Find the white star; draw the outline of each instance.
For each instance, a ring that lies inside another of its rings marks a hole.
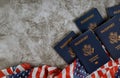
[[[19,76],[18,74],[17,77]]]
[[[24,74],[23,72],[22,76],[26,75]]]

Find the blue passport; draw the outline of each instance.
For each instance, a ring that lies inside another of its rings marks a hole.
[[[75,20],[75,23],[79,29],[80,30],[82,31],[80,32],[84,32],[88,30],[88,29],[92,29],[93,30],[98,26],[104,22],[104,20],[96,8],[94,8],[90,10],[89,11],[79,18]]]
[[[120,5],[116,5],[111,7],[106,8],[107,13],[108,17],[112,17],[116,15],[120,14]]]
[[[101,27],[96,28],[95,32],[96,34],[102,42],[110,54],[113,59],[116,59],[120,57],[120,15],[116,15],[118,16],[115,16],[109,20],[105,23],[100,26]]]
[[[76,54],[76,55],[79,59],[81,63],[89,74],[90,74],[94,71],[96,70],[101,66],[108,62],[110,59],[107,55],[102,47],[101,43],[99,42],[94,33],[90,30],[87,31],[79,36],[70,43],[71,46]]]
[[[69,44],[77,35],[72,31],[68,34],[68,35],[59,42],[54,48],[59,55],[69,64],[73,62],[76,56]]]

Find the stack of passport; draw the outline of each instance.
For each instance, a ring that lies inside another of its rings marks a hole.
[[[73,62],[73,60],[77,58],[79,59],[81,63],[84,67],[87,72],[91,74],[91,73],[95,71],[100,67],[105,64],[109,61],[111,60],[115,60],[119,58],[120,58],[120,5],[117,5],[112,7],[106,8],[107,14],[109,19],[105,22],[105,21],[102,17],[99,12],[96,8],[94,8],[90,10],[80,17],[76,19],[74,21],[76,25],[82,33],[83,34],[78,35],[72,31],[62,40],[57,44],[54,48],[59,55],[69,64]],[[104,49],[103,47],[104,45]]]

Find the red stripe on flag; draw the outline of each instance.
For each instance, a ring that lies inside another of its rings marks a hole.
[[[11,68],[7,68],[7,72],[10,74],[13,74],[13,72]]]
[[[36,72],[36,76],[37,78],[40,77],[41,69],[39,66],[37,73]]]
[[[16,67],[16,68],[15,72],[18,73],[22,71],[27,70],[31,68],[31,65],[27,63],[23,63],[19,65]]]
[[[41,69],[40,77],[45,78],[48,76],[48,72],[46,71],[47,65],[43,65],[45,66],[42,66],[42,71]]]
[[[61,72],[58,76],[58,78],[62,78],[62,74]]]
[[[52,74],[57,74],[61,72],[62,71],[58,68],[56,68],[53,70],[47,72],[51,75]]]
[[[115,78],[115,72],[113,70],[113,68],[109,70],[110,74],[112,78]]]
[[[118,59],[114,61],[117,62],[115,63],[119,64],[119,59]]]
[[[107,75],[105,74],[101,77],[100,75],[100,78],[107,78]]]
[[[106,71],[110,70],[108,69],[110,68],[105,68]]]
[[[70,66],[67,66],[66,69],[66,78],[70,78]]]
[[[20,65],[26,70],[31,68],[31,65],[28,63],[24,63]]]
[[[104,65],[100,67],[101,69],[105,68]]]
[[[32,78],[33,69],[32,69],[28,77],[28,78]]]
[[[74,62],[73,72],[74,72],[76,65],[76,59]]]
[[[17,73],[21,72],[20,71],[17,67],[16,72]]]
[[[108,63],[108,67],[112,66],[113,65],[112,62],[114,61],[109,61]]]
[[[91,76],[91,78],[95,78],[95,74],[93,73]]]
[[[103,76],[103,73],[100,69],[98,72],[99,76]]]
[[[118,66],[114,66],[114,67],[110,69],[110,73],[112,77],[113,78],[115,78],[115,73],[117,72],[118,68]]]
[[[0,78],[4,76],[6,75],[1,71],[0,72]]]

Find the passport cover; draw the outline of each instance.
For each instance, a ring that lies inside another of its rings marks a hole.
[[[106,9],[108,17],[112,17],[116,15],[120,14],[120,5],[114,5],[116,6],[109,7]]]
[[[73,62],[76,56],[69,44],[77,35],[72,31],[66,36],[66,37],[57,44],[54,48],[59,55],[69,64]]]
[[[106,48],[110,54],[113,59],[116,59],[120,57],[120,15],[118,15],[109,20],[105,23],[100,26],[101,27],[96,28],[95,32]]]
[[[100,43],[94,34],[91,30],[90,30],[86,31],[86,32],[82,34],[71,42],[70,44],[76,54],[76,55],[79,59],[81,63],[85,68],[86,70],[89,74],[96,70],[101,66],[108,62],[110,59],[105,52]]]
[[[104,20],[96,8],[94,8],[92,9],[79,18],[75,20],[75,23],[79,29],[80,30],[82,31],[80,32],[84,32],[88,30],[89,29],[94,29],[95,28],[103,22],[104,22]]]

